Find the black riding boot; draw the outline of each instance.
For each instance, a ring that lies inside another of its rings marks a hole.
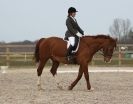
[[[67,50],[67,52],[66,56],[68,61],[70,61],[72,58],[72,48],[73,48],[71,44]]]

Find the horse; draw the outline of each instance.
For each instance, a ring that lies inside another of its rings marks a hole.
[[[79,64],[79,69],[77,78],[74,80],[68,88],[68,90],[72,90],[81,78],[83,74],[86,80],[87,86],[87,90],[92,90],[92,89],[89,78],[88,65],[91,61],[93,57],[96,52],[101,51],[105,62],[110,62],[115,48],[116,48],[117,43],[117,39],[115,39],[109,36],[101,34],[94,36],[85,36],[81,38],[80,39],[80,43],[78,51],[75,54],[75,61],[78,66]],[[36,63],[38,63],[37,73],[38,77],[38,81],[37,86],[38,84],[38,89],[41,89],[41,75],[44,67],[49,58],[50,59],[52,60],[52,66],[50,70],[50,71],[54,77],[57,73],[57,68],[58,68],[60,63],[69,64],[69,63],[66,57],[67,49],[67,42],[62,39],[63,38],[55,37],[50,37],[48,38],[43,38],[38,41],[35,47],[35,52],[34,54]]]

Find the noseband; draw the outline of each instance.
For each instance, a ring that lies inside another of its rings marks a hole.
[[[102,49],[98,50],[100,51],[100,53],[98,53],[106,58],[112,57],[112,55],[104,54]]]

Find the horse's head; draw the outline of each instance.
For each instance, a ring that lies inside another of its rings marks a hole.
[[[107,37],[109,38],[105,40],[107,41],[104,41],[102,48],[104,59],[105,62],[111,62],[111,60],[115,47],[116,49],[117,39],[114,39],[110,37]]]

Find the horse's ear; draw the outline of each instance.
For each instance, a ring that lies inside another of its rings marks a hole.
[[[110,34],[107,34],[108,37],[110,37]]]
[[[118,40],[118,38],[115,38],[116,43]]]

